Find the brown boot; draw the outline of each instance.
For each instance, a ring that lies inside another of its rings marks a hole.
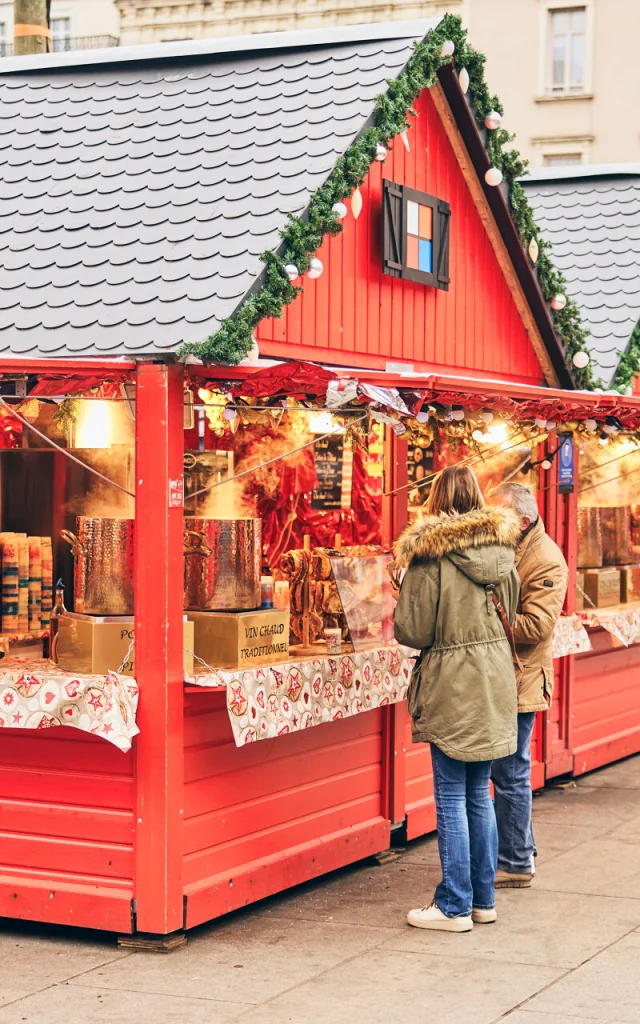
[[[526,888],[531,887],[533,876],[532,872],[514,873],[510,873],[498,868],[495,879],[495,888]]]

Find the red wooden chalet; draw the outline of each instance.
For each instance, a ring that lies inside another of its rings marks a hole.
[[[136,385],[136,677],[140,688],[139,733],[129,753],[74,729],[0,730],[0,915],[128,932],[167,934],[187,928],[388,847],[392,826],[405,824],[409,838],[434,828],[428,749],[411,748],[406,709],[401,704],[289,736],[235,748],[223,693],[183,686],[182,509],[169,503],[170,483],[182,477],[185,368],[175,357],[180,345],[206,338],[260,285],[260,252],[277,247],[288,213],[301,213],[338,158],[367,125],[375,100],[436,23],[409,23],[125,49],[98,53],[6,61],[0,79],[0,127],[2,150],[0,369],[9,394],[11,380],[50,381],[50,393],[72,393],[111,379]],[[342,233],[325,241],[316,254],[325,270],[317,280],[302,279],[303,292],[278,320],[263,321],[256,332],[262,361],[307,359],[381,386],[428,387],[448,394],[567,401],[574,386],[531,263],[513,225],[505,192],[484,182],[489,163],[479,128],[451,64],[417,100],[406,135],[394,139],[384,162],[374,162],[359,192],[348,198]],[[570,769],[569,706],[560,702],[537,736],[534,785],[544,783],[546,759]],[[575,497],[544,492],[546,525],[571,558]],[[385,457],[385,491],[407,482],[406,443],[389,432]],[[383,539],[389,544],[407,519],[406,497],[383,500]],[[243,379],[257,369],[187,366],[191,382]]]

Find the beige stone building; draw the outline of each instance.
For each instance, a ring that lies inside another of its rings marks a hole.
[[[113,0],[51,0],[51,25],[52,49],[56,51],[93,49],[119,45],[119,14]],[[13,39],[13,0],[0,0],[0,57],[12,55]]]
[[[462,14],[475,46],[488,55],[488,81],[506,106],[505,126],[517,133],[517,145],[534,166],[640,160],[640,124],[636,115],[640,90],[640,61],[633,58],[633,44],[640,39],[640,0],[421,0],[192,0],[115,0],[121,19],[121,45],[325,27],[332,25],[432,17],[450,11]]]

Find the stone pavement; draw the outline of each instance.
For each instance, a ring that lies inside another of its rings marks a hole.
[[[437,845],[432,837],[410,843],[401,859],[385,866],[357,865],[191,932],[188,947],[167,956],[117,951],[113,937],[0,921],[0,1024],[213,1024],[233,1020],[248,1024],[481,1024],[500,1021],[517,1024],[640,1024],[640,760],[639,756],[589,775],[566,788],[548,789],[533,802],[540,856],[534,889],[498,893],[498,924],[478,927],[470,934],[452,935],[414,931],[404,924],[406,909],[429,900],[438,875]]]

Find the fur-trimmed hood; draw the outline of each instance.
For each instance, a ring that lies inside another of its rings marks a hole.
[[[451,554],[488,546],[498,546],[514,549],[518,543],[521,531],[518,516],[512,509],[502,506],[486,506],[482,509],[462,514],[431,516],[421,516],[405,529],[394,545],[394,553],[397,564],[402,568],[408,568],[412,562],[440,559]]]

